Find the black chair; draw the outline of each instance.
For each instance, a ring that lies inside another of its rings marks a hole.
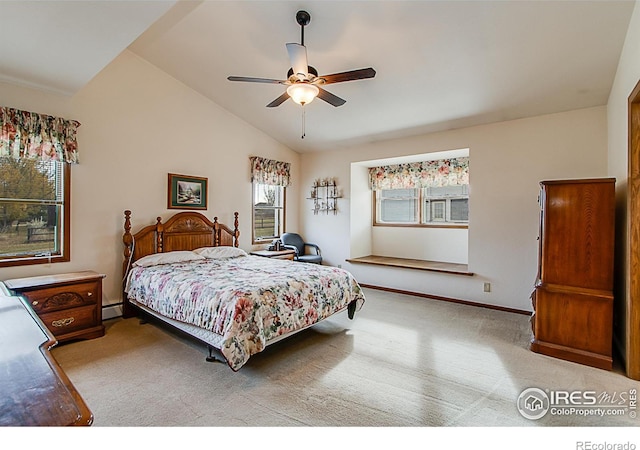
[[[295,251],[295,255],[294,260],[296,261],[320,264],[322,263],[321,251],[318,245],[305,242],[299,234],[293,233],[284,233],[280,238],[285,248],[291,249]],[[307,247],[313,248],[315,250],[315,254],[306,252]]]

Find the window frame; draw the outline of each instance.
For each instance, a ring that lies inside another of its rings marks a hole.
[[[423,222],[425,215],[424,209],[426,201],[426,188],[415,188],[418,192],[418,201],[417,222],[409,223],[398,223],[382,222],[378,220],[378,211],[379,197],[378,190],[373,189],[372,202],[372,220],[373,226],[384,227],[397,227],[420,228],[436,228],[459,229],[469,229],[469,223],[451,222],[444,221],[440,222],[431,222],[427,223]],[[442,200],[439,199],[433,200],[437,202],[440,201],[446,202],[447,200],[443,198]],[[430,201],[430,206],[434,202]],[[468,193],[466,198],[469,198]]]
[[[62,210],[61,218],[58,229],[58,238],[62,240],[62,244],[60,247],[60,253],[43,256],[37,256],[33,255],[29,256],[11,257],[5,258],[0,256],[0,268],[52,263],[69,262],[71,259],[71,195],[71,164],[62,162],[63,191]]]
[[[278,235],[273,237],[257,238],[255,231],[255,225],[256,200],[255,195],[256,189],[256,185],[264,185],[264,183],[260,183],[253,181],[252,184],[252,211],[251,215],[252,225],[251,229],[252,235],[252,245],[258,245],[272,242],[275,239],[279,239],[285,231],[286,209],[286,193],[287,191],[286,186],[273,185],[274,187],[282,189],[282,206],[274,207],[275,208],[279,208],[281,212],[281,217]]]

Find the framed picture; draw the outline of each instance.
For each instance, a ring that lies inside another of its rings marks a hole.
[[[168,173],[168,209],[196,209],[203,210],[207,209],[207,178]]]

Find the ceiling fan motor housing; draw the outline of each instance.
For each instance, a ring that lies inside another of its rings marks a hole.
[[[313,77],[318,77],[318,73],[316,69],[312,66],[308,66],[308,74],[315,76]],[[287,79],[289,79],[294,73],[293,68],[290,68],[287,73]]]

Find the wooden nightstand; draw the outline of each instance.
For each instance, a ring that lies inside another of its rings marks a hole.
[[[271,258],[276,259],[280,259],[293,260],[295,255],[295,250],[284,249],[286,250],[274,251],[266,250],[262,250],[250,252],[250,254],[258,256]]]
[[[3,283],[15,294],[24,297],[48,329],[59,342],[75,339],[88,339],[104,336],[104,327],[102,323],[102,279],[106,276],[92,271],[83,271],[56,275],[44,276],[7,280]]]

